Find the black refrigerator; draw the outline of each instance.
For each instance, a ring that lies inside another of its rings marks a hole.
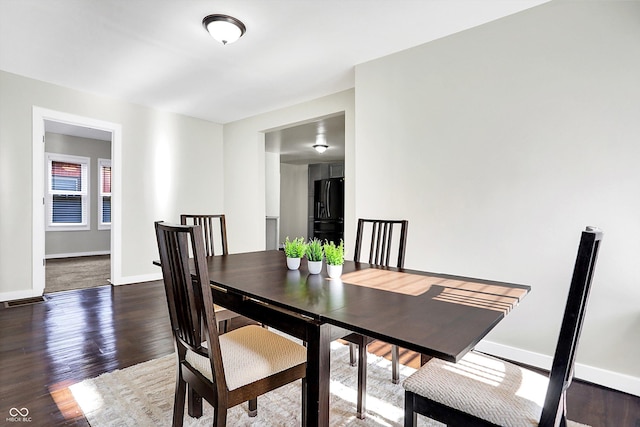
[[[317,179],[314,183],[314,208],[313,237],[320,239],[323,243],[327,240],[339,244],[340,240],[344,238],[344,178]]]

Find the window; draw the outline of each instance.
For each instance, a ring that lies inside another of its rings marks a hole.
[[[90,229],[89,218],[89,189],[88,185],[89,167],[89,158],[51,153],[47,153],[47,190],[45,207],[47,220],[46,229],[50,231],[85,230]]]
[[[98,208],[99,217],[98,224],[98,229],[110,229],[111,221],[111,160],[107,159],[98,159],[99,179]]]

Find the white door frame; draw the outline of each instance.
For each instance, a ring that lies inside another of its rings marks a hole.
[[[32,201],[33,215],[32,232],[33,236],[32,243],[32,287],[30,296],[34,297],[43,295],[45,284],[45,228],[44,197],[45,193],[44,160],[44,147],[45,121],[53,121],[111,132],[112,136],[111,146],[112,176],[112,220],[110,238],[111,254],[110,277],[113,284],[121,284],[122,280],[121,265],[121,189],[120,169],[122,152],[122,128],[119,124],[33,106],[33,182]]]

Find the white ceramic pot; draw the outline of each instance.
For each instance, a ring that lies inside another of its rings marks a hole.
[[[322,268],[322,260],[320,261],[308,261],[308,270],[310,274],[318,274],[321,272]]]
[[[291,258],[287,257],[287,265],[288,269],[292,270],[296,270],[299,268],[301,259],[299,258]]]
[[[335,279],[335,278],[339,278],[341,276],[342,272],[343,265],[327,265],[327,272],[329,277]]]

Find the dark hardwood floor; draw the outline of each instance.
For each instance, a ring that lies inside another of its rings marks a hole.
[[[67,388],[72,384],[112,370],[119,369],[174,352],[162,282],[153,282],[115,287],[109,286],[50,294],[43,303],[0,309],[0,425],[26,425],[8,420],[10,408],[28,408],[31,426],[88,426],[86,420],[77,407]],[[597,427],[640,427],[640,398],[589,384],[575,381],[568,393],[568,412],[571,419]],[[418,354],[401,350],[401,362],[414,366],[419,363]],[[374,342],[369,346],[370,351],[389,356],[389,346]],[[242,323],[242,319],[233,319],[232,328]]]

